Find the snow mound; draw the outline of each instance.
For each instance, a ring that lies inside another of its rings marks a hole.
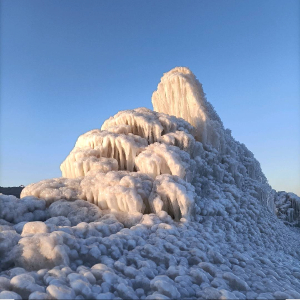
[[[300,262],[299,216],[300,198],[291,193],[275,192],[269,184],[252,152],[233,138],[205,97],[201,85],[188,68],[175,68],[164,75],[152,97],[155,112],[145,108],[122,111],[105,121],[101,129],[94,129],[80,136],[73,149],[61,165],[62,177],[31,184],[23,189],[21,199],[0,194],[0,298],[27,299],[273,299],[300,298]]]

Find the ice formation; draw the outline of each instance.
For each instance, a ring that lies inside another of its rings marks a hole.
[[[151,177],[156,178],[156,176],[163,174],[168,174],[177,176],[184,179],[188,181],[192,181],[195,167],[195,162],[191,160],[189,154],[179,149],[178,147],[166,145],[166,144],[155,143],[150,145],[142,152],[136,157],[135,162],[137,170],[143,173],[149,174]]]
[[[203,91],[202,86],[193,73],[188,68],[178,67],[164,74],[156,90],[152,96],[152,103],[155,111],[162,112],[179,117],[184,119],[194,126],[196,130],[196,136],[197,140],[205,144],[209,144],[220,150],[224,144],[223,135],[222,133],[223,127],[221,120],[211,105],[206,99]]]
[[[13,196],[0,195],[0,298],[25,299],[273,299],[300,298],[300,241],[299,236],[300,198],[292,193],[276,192],[269,185],[256,159],[246,146],[234,140],[211,105],[207,101],[201,85],[189,69],[180,67],[172,70],[163,76],[152,98],[155,112],[145,108],[122,111],[105,121],[101,128],[92,130],[80,136],[73,149],[61,165],[62,177],[44,180],[30,185],[23,189],[20,200]]]
[[[275,195],[275,203],[277,216],[281,219],[286,223],[290,225],[292,224],[292,225],[300,227],[300,197],[299,197],[293,193],[287,193],[283,191],[279,192]]]

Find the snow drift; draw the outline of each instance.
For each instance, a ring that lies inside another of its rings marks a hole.
[[[73,149],[61,165],[62,177],[44,180],[27,186],[22,192],[21,199],[0,194],[0,298],[59,299],[172,299],[178,298],[233,299],[271,299],[300,298],[299,231],[290,225],[299,225],[300,198],[290,193],[276,193],[269,184],[253,154],[242,144],[234,140],[229,129],[225,129],[220,118],[206,98],[201,85],[189,69],[180,67],[172,70],[164,75],[152,97],[154,111],[144,108],[122,111],[105,121],[101,128],[92,130],[80,136]]]

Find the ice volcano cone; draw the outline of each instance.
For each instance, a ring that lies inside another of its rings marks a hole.
[[[231,136],[230,131],[224,129],[222,122],[210,103],[206,99],[201,85],[189,68],[177,67],[164,75],[152,97],[154,111],[144,108],[122,111],[105,121],[101,128],[92,130],[79,137],[74,148],[61,165],[62,178],[51,179],[27,186],[22,193],[22,197],[30,195],[45,199],[50,203],[60,199],[72,200],[81,199],[95,204],[102,210],[121,211],[119,212],[148,214],[164,211],[178,221],[182,218],[189,219],[199,218],[198,214],[203,203],[202,199],[211,198],[216,183],[222,191],[228,185],[237,190],[232,201],[236,204],[245,190],[254,189],[253,195],[271,210],[274,211],[274,194],[252,153],[244,146],[235,141]]]
[[[23,189],[20,200],[13,196],[0,195],[0,298],[11,299],[220,299],[300,299],[300,246],[299,231],[294,227],[299,223],[300,197],[283,192],[277,193],[270,187],[256,159],[246,146],[234,140],[229,130],[224,129],[219,117],[205,98],[201,85],[189,69],[175,68],[163,76],[152,99],[155,111],[144,108],[122,111],[105,121],[101,128],[94,129],[80,136],[74,147],[61,165],[62,177],[46,180],[32,184]]]

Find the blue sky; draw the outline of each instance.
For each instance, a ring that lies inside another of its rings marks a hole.
[[[299,34],[300,4],[299,0],[201,1],[154,0],[150,1],[101,1],[29,0],[25,1],[1,0],[1,129],[0,143],[1,186],[26,185],[43,179],[62,176],[58,167],[73,147],[78,136],[89,130],[101,127],[103,121],[120,110],[144,106],[152,109],[151,96],[163,74],[176,66],[188,66],[196,75],[203,86],[208,99],[212,103],[226,127],[232,129],[232,134],[237,140],[246,144],[260,162],[263,170],[274,189],[291,191],[300,194],[300,167]]]

